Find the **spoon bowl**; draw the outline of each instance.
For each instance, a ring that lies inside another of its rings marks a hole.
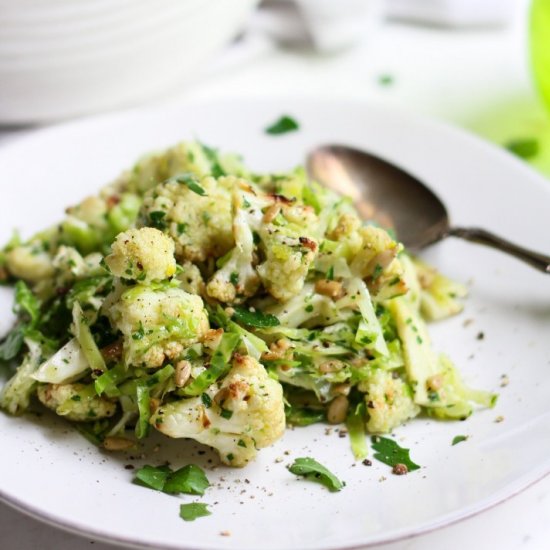
[[[421,181],[401,168],[372,154],[342,145],[326,145],[316,148],[307,157],[307,170],[312,179],[344,195],[350,196],[363,219],[374,222],[387,229],[395,230],[397,237],[409,250],[417,251],[450,235],[495,248],[512,255],[545,273],[550,273],[550,256],[523,248],[480,228],[452,227],[445,206],[438,196]]]

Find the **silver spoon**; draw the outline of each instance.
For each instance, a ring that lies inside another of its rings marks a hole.
[[[538,253],[516,245],[483,229],[473,228],[451,227],[445,206],[437,196],[419,180],[400,168],[374,155],[349,147],[337,145],[329,145],[316,148],[307,158],[307,168],[312,179],[343,194],[351,197],[362,218],[375,221],[385,228],[394,228],[401,242],[413,252],[451,236],[458,237],[473,242],[489,246],[510,254],[543,272],[550,273],[550,256]]]

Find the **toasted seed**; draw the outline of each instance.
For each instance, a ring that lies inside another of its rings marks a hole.
[[[156,398],[151,398],[149,403],[149,407],[151,414],[154,414],[157,409],[160,405],[161,404],[161,400]]]
[[[335,359],[329,360],[322,363],[319,367],[319,371],[323,374],[325,374],[340,371],[345,366],[343,362]]]
[[[396,463],[398,464],[395,464],[392,470],[392,472],[396,475],[404,475],[408,473],[408,469],[406,465],[401,463]]]
[[[334,393],[339,395],[348,396],[350,392],[351,388],[351,384],[347,383],[340,383],[342,384],[338,384],[333,387],[333,391]]]
[[[435,391],[439,390],[442,386],[443,384],[443,379],[441,375],[442,374],[435,374],[427,379],[426,383],[428,388]]]
[[[190,362],[186,360],[181,360],[176,364],[175,373],[175,383],[177,387],[182,387],[186,384],[190,377],[192,367]]]
[[[104,439],[103,443],[103,447],[107,450],[112,451],[121,451],[126,450],[134,446],[134,442],[126,438],[114,436],[109,436]]]
[[[105,360],[109,361],[112,360],[117,360],[122,356],[123,346],[121,339],[114,342],[102,348],[100,351]]]
[[[277,204],[273,204],[269,207],[268,207],[263,216],[263,223],[269,223],[274,220],[281,210],[281,205],[276,203]]]
[[[330,297],[334,299],[342,297],[343,293],[343,288],[341,282],[332,280],[324,279],[320,279],[315,284],[315,291],[320,294]]]
[[[339,395],[331,402],[328,408],[327,413],[327,419],[330,424],[338,424],[344,422],[346,418],[349,407],[349,402],[347,398],[343,395]]]

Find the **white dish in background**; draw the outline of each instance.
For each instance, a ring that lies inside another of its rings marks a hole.
[[[164,439],[158,452],[147,451],[145,460],[103,454],[58,420],[49,417],[11,418],[1,414],[0,497],[28,513],[69,530],[120,543],[153,548],[316,550],[354,548],[424,532],[483,510],[526,487],[549,472],[548,438],[550,419],[547,403],[550,392],[548,331],[550,324],[549,278],[500,253],[449,239],[424,255],[449,276],[471,284],[471,294],[461,315],[430,327],[435,347],[451,356],[470,385],[501,392],[496,409],[479,411],[465,422],[442,422],[419,418],[395,431],[395,436],[423,468],[406,476],[392,476],[390,468],[374,460],[371,468],[353,462],[348,440],[325,434],[324,426],[290,430],[276,446],[260,451],[257,461],[241,471],[222,468],[207,472],[214,485],[201,500],[210,503],[213,515],[187,524],[178,518],[178,504],[198,499],[172,497],[133,485],[124,464],[160,463],[167,459],[176,467],[191,461],[208,468],[212,454],[197,454],[197,445]],[[63,208],[103,185],[144,152],[196,137],[212,145],[242,153],[250,166],[259,170],[285,170],[303,161],[306,151],[319,143],[340,142],[368,149],[396,162],[427,182],[445,200],[456,223],[481,225],[526,246],[544,251],[549,230],[550,189],[548,183],[512,156],[461,131],[420,119],[358,103],[303,101],[248,101],[188,105],[145,114],[134,112],[77,122],[40,132],[0,148],[0,181],[9,195],[0,205],[0,240],[6,240],[16,226],[26,235],[62,217]],[[298,456],[314,456],[348,484],[340,493],[332,494],[320,486],[294,478],[284,467]],[[285,112],[295,117],[301,125],[299,132],[275,137],[266,135],[262,129]],[[467,441],[451,447],[454,435],[470,435]],[[502,373],[509,375],[509,386],[499,387]],[[11,306],[4,300],[2,312]]]
[[[0,124],[14,124],[47,122],[136,103],[170,90],[183,83],[190,82],[205,61],[238,33],[259,0],[159,0],[152,2],[145,0],[61,0],[45,3],[39,0],[0,1]]]

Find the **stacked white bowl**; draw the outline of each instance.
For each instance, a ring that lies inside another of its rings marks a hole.
[[[132,105],[176,87],[180,82],[190,81],[204,62],[238,33],[257,0],[0,0],[0,124],[17,124],[46,122],[122,106]]]

